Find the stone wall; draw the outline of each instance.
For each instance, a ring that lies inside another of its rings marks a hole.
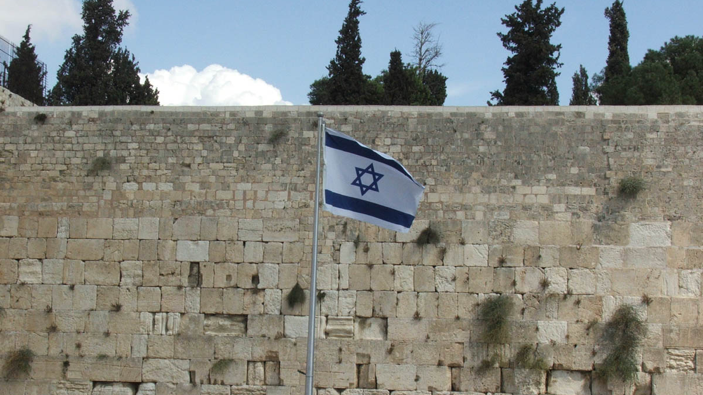
[[[418,108],[402,107],[298,107],[182,108],[151,107],[9,108],[0,114],[0,355],[5,361],[27,347],[35,354],[30,375],[0,382],[0,394],[302,394],[305,380],[307,303],[289,305],[288,296],[297,283],[308,293],[317,112],[324,111],[327,124],[397,158],[427,187],[412,233],[401,234],[322,213],[318,284],[320,290],[315,385],[324,395],[428,395],[432,393],[581,394],[703,394],[703,311],[701,305],[703,107]],[[597,371],[608,352],[602,341],[603,327],[622,304],[632,304],[649,329],[635,361],[639,371],[630,385],[598,378]],[[499,294],[508,295],[515,307],[509,317],[510,333],[505,344],[486,344],[478,314],[483,302]],[[645,180],[646,189],[632,200],[618,196],[618,183],[629,175]],[[515,356],[530,345],[548,369],[524,369]],[[428,227],[439,232],[439,244],[418,245],[414,240]],[[37,113],[48,115],[44,123],[35,121]]]
[[[0,112],[4,111],[6,108],[13,107],[32,107],[36,105],[18,95],[15,94],[4,87],[0,86]]]

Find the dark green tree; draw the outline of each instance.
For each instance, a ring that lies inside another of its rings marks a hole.
[[[703,38],[691,35],[683,37],[674,37],[660,49],[658,55],[650,52],[645,58],[646,62],[648,58],[654,61],[669,64],[678,83],[681,95],[682,104],[697,105],[703,105]]]
[[[138,64],[128,50],[119,48],[122,39],[123,29],[127,26],[130,15],[128,11],[115,11],[112,0],[85,0],[82,7],[83,35],[74,35],[72,46],[66,52],[63,63],[57,73],[57,83],[52,90],[50,100],[53,105],[158,105],[158,90],[153,89],[147,78],[144,84],[140,83],[138,74],[140,70]]]
[[[447,96],[446,82],[447,78],[443,74],[436,70],[432,69],[433,70],[428,70],[423,74],[422,79],[423,84],[429,91],[429,101],[423,105],[438,106],[442,106]]]
[[[526,0],[521,4],[515,7],[516,12],[501,19],[502,23],[508,28],[508,33],[498,33],[504,47],[514,55],[508,57],[502,70],[504,75],[505,89],[501,92],[497,90],[490,94],[496,105],[558,105],[559,97],[556,85],[556,77],[561,74],[555,70],[563,65],[559,61],[561,44],[555,45],[551,43],[551,37],[554,32],[561,24],[560,20],[565,8],[560,9],[553,4],[546,8],[542,9],[542,0]]]
[[[339,32],[339,37],[334,41],[337,45],[336,55],[327,67],[328,73],[327,77],[313,82],[308,96],[311,104],[352,105],[376,104],[378,100],[382,100],[382,96],[378,96],[378,86],[373,83],[370,76],[363,74],[363,65],[365,60],[361,55],[361,40],[359,30],[359,17],[366,14],[360,8],[361,0],[350,0],[348,13]]]
[[[605,9],[605,17],[609,20],[610,28],[608,47],[609,52],[604,73],[604,80],[606,83],[615,78],[625,76],[629,73],[631,67],[629,58],[628,47],[629,34],[626,16],[623,6],[622,0],[615,0],[611,7]]]
[[[574,73],[572,78],[573,84],[572,93],[572,97],[570,101],[570,105],[595,105],[598,103],[591,93],[591,90],[589,84],[587,71],[581,64],[580,66],[579,72]]]
[[[7,88],[11,91],[35,104],[40,105],[44,105],[44,78],[46,73],[37,59],[34,45],[30,43],[30,36],[31,24],[27,29],[22,41],[15,52],[15,57],[8,66],[7,84]]]
[[[631,69],[628,50],[629,31],[628,31],[626,15],[621,0],[615,0],[611,7],[605,9],[604,14],[609,21],[609,27],[608,56],[605,67],[602,72],[602,76],[594,79],[599,82],[595,88],[598,95],[600,104],[609,105],[620,105],[625,104],[625,97],[629,82],[628,81]]]
[[[412,101],[413,91],[415,87],[413,83],[413,73],[406,68],[402,61],[402,56],[400,51],[395,50],[391,52],[388,70],[383,75],[382,79],[384,95],[384,105],[411,105]]]

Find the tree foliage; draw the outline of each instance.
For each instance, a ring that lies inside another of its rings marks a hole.
[[[158,105],[158,90],[153,89],[147,78],[144,84],[140,83],[138,64],[128,50],[119,47],[122,39],[123,29],[127,26],[130,15],[128,11],[115,11],[112,0],[85,0],[82,8],[83,34],[73,36],[72,45],[66,52],[63,63],[57,73],[57,83],[52,90],[50,100],[53,105],[123,105],[127,104],[138,105]]]
[[[336,39],[337,49],[335,57],[327,67],[329,75],[316,80],[310,85],[308,97],[311,104],[316,105],[442,105],[446,97],[446,77],[435,70],[437,57],[441,56],[441,46],[432,33],[432,29],[436,24],[420,24],[415,30],[416,34],[415,38],[423,42],[416,42],[415,49],[421,51],[422,55],[414,59],[418,64],[403,64],[401,51],[391,51],[389,68],[373,79],[363,73],[362,67],[365,60],[361,55],[361,40],[359,34],[359,17],[366,13],[360,9],[361,0],[351,0],[348,13]]]
[[[361,0],[350,0],[348,13],[339,32],[339,37],[334,41],[337,45],[336,55],[327,67],[328,73],[327,77],[315,81],[311,86],[311,90],[308,95],[311,104],[352,105],[375,104],[374,100],[378,99],[375,87],[369,76],[363,74],[363,64],[365,60],[361,55],[361,39],[359,31],[359,17],[366,14],[360,7]]]
[[[574,73],[572,78],[573,84],[572,93],[572,97],[570,101],[570,105],[597,105],[596,100],[591,93],[588,78],[589,78],[586,70],[583,65],[580,65],[579,72]]]
[[[34,45],[30,43],[30,36],[31,24],[27,29],[22,41],[15,52],[15,57],[8,66],[7,84],[7,88],[11,91],[35,104],[40,105],[44,105],[44,78],[46,74],[37,58]]]
[[[607,83],[604,76],[605,72],[593,79],[595,83],[602,81],[597,88],[601,104],[622,105],[676,105],[680,104],[695,105],[703,105],[703,38],[695,36],[673,37],[658,50],[649,50],[642,61],[625,76],[613,78]]]
[[[561,44],[555,45],[551,43],[551,37],[554,32],[561,24],[560,20],[565,8],[560,9],[553,4],[543,9],[541,0],[526,0],[521,4],[515,7],[516,12],[501,19],[502,23],[509,29],[507,33],[497,33],[506,49],[514,54],[508,57],[502,70],[504,75],[505,89],[501,92],[497,90],[491,93],[492,99],[499,105],[558,105],[559,97],[556,85],[556,77],[560,74],[555,70],[563,65],[559,61]]]
[[[598,79],[599,83],[596,88],[599,98],[600,103],[606,105],[612,105],[625,104],[625,97],[631,70],[628,49],[629,31],[628,31],[626,15],[621,0],[615,0],[611,7],[606,8],[604,12],[605,17],[609,20],[609,28],[608,55],[605,67]]]

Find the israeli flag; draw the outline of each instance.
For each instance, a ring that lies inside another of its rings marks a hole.
[[[399,162],[388,155],[371,149],[344,134],[325,127],[325,138],[324,157],[325,163],[323,209],[337,215],[343,216],[374,224],[381,227],[400,232],[408,232],[415,217],[424,189]]]

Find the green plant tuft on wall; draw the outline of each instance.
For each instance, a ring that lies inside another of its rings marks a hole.
[[[539,370],[543,371],[548,370],[549,366],[542,356],[540,355],[535,347],[531,345],[523,345],[519,350],[515,358],[515,367],[517,368]]]
[[[497,344],[503,344],[508,343],[510,338],[508,318],[514,307],[514,303],[512,299],[505,295],[501,295],[488,298],[479,306],[478,317],[481,322],[482,328],[482,340],[488,343]]]
[[[275,146],[282,142],[288,135],[288,131],[284,130],[277,130],[272,133],[269,137],[267,143]]]
[[[87,174],[90,176],[96,176],[99,172],[103,171],[110,170],[112,166],[111,160],[109,158],[101,157],[96,157],[92,162]]]
[[[619,196],[629,199],[635,199],[639,193],[645,189],[645,183],[643,179],[639,177],[634,176],[630,176],[625,178],[620,181],[618,188],[618,192]]]
[[[47,119],[47,115],[44,113],[40,113],[36,115],[35,114],[34,121],[37,124],[41,124],[41,125],[45,124],[45,123]]]
[[[35,355],[34,352],[25,347],[11,353],[5,363],[3,369],[3,375],[6,380],[19,379],[28,376],[32,370],[32,363]]]
[[[306,298],[304,291],[298,282],[296,283],[287,296],[286,300],[290,308],[294,308],[296,305],[304,303]]]
[[[637,350],[647,333],[647,328],[633,307],[629,305],[621,305],[615,312],[612,317],[605,325],[603,329],[602,340],[608,353],[603,362],[596,370],[597,375],[606,380],[612,378],[631,383],[635,378],[638,371],[637,360]]]
[[[225,372],[229,366],[233,363],[233,359],[219,359],[214,363],[210,369],[211,373],[216,374],[220,374]]]
[[[415,241],[418,246],[424,246],[430,244],[436,245],[440,243],[440,235],[438,231],[434,229],[430,226],[429,226],[423,230]]]

